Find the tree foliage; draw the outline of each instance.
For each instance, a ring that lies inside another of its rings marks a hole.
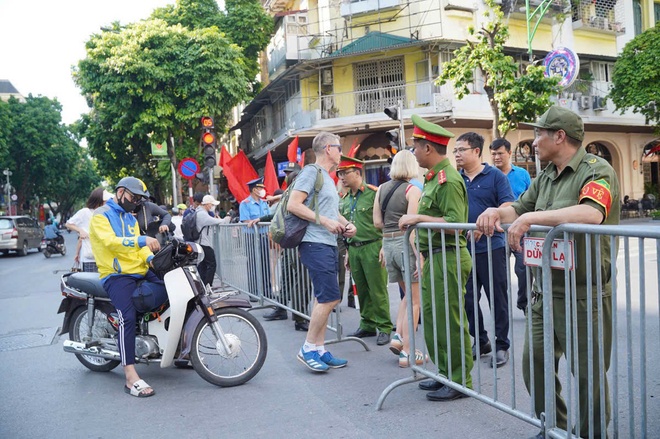
[[[85,149],[81,147],[73,132],[61,123],[61,105],[57,100],[29,95],[24,104],[11,97],[5,107],[0,113],[5,113],[7,138],[6,147],[0,155],[0,168],[7,168],[12,171],[11,182],[16,191],[19,208],[28,203],[32,208],[36,207],[35,199],[51,204],[53,211],[67,215],[76,203],[86,199],[93,188],[100,183],[100,179]]]
[[[150,143],[166,143],[170,162],[176,170],[180,158],[201,156],[199,145],[199,121],[201,116],[208,115],[214,117],[219,131],[225,126],[233,107],[249,96],[253,67],[245,55],[254,48],[244,49],[220,30],[228,16],[219,11],[214,0],[178,0],[175,5],[155,10],[150,19],[124,26],[117,23],[90,38],[86,45],[87,55],[74,70],[74,80],[87,98],[92,111],[82,121],[83,132],[103,174],[114,179],[130,174],[143,178],[154,194],[156,186],[167,187],[151,154]],[[254,26],[249,33],[255,36],[261,29]],[[254,1],[243,2],[249,7]],[[252,42],[250,38],[241,41]]]
[[[478,31],[473,27],[468,28],[468,33],[475,40],[467,40],[467,44],[454,52],[454,58],[442,66],[442,70],[436,81],[439,86],[452,81],[457,99],[461,99],[470,93],[470,87],[474,84],[475,72],[479,72],[494,118],[492,132],[493,138],[505,137],[509,131],[516,128],[518,123],[533,121],[551,105],[550,97],[559,92],[558,84],[559,78],[545,78],[542,66],[530,65],[523,74],[518,75],[518,66],[512,57],[504,53],[504,45],[509,37],[508,27],[503,21],[503,15],[499,7],[491,0],[486,2],[490,9],[483,14],[490,19]]]
[[[630,107],[634,112],[643,114],[649,122],[656,125],[656,129],[660,131],[660,71],[657,60],[660,59],[660,23],[638,35],[626,45],[615,63],[612,79],[612,87],[608,96],[621,113]]]

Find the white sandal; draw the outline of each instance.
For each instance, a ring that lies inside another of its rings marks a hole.
[[[143,380],[141,379],[133,384],[130,388],[128,386],[124,386],[124,391],[132,396],[141,398],[153,396],[155,394],[155,390]],[[148,393],[144,393],[147,389],[152,389],[152,392]]]

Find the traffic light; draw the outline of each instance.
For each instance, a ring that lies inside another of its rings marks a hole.
[[[399,120],[398,117],[399,116],[398,111],[398,107],[396,106],[392,106],[390,107],[386,107],[384,111],[385,114],[389,117],[394,120]]]
[[[215,153],[217,144],[216,136],[214,126],[214,122],[212,118],[207,116],[201,117],[201,127],[202,129],[201,140],[204,156],[203,163],[206,168],[213,168],[217,162]]]
[[[394,152],[399,150],[399,134],[398,129],[393,129],[391,130],[390,130],[385,133],[386,137],[388,140],[391,148]]]

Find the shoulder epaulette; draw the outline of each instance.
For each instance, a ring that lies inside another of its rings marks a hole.
[[[365,185],[370,189],[374,191],[377,191],[378,189],[378,187],[374,185],[370,184]]]

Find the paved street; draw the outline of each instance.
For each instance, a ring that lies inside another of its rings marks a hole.
[[[304,333],[294,331],[292,320],[268,322],[261,317],[266,311],[255,309],[268,334],[269,351],[265,366],[252,381],[240,387],[220,388],[207,384],[194,371],[139,365],[140,374],[158,391],[155,397],[142,400],[130,397],[123,392],[123,374],[119,368],[109,373],[94,373],[83,367],[74,356],[62,352],[62,338],[52,337],[63,316],[55,314],[61,299],[57,270],[67,270],[72,264],[75,236],[66,235],[69,254],[46,259],[36,251],[23,258],[12,255],[0,257],[0,388],[3,395],[3,407],[0,413],[0,438],[53,438],[174,437],[370,438],[414,436],[431,437],[525,438],[537,433],[534,427],[470,398],[448,403],[427,402],[424,393],[413,384],[398,387],[386,398],[383,410],[375,412],[375,404],[382,390],[393,381],[410,375],[410,370],[397,367],[397,358],[384,346],[376,346],[375,338],[366,339],[371,351],[366,351],[356,342],[347,342],[329,346],[334,354],[349,359],[348,367],[317,376],[296,361],[295,355],[304,338]],[[647,291],[649,296],[656,295],[646,303],[654,309],[647,314],[647,343],[649,388],[649,437],[660,437],[659,368],[657,291]],[[521,349],[524,326],[523,314],[516,311],[512,331],[516,348]],[[358,312],[343,306],[344,333],[350,333],[357,328]],[[510,400],[511,389],[506,386],[510,364],[499,370],[498,389],[503,400]],[[391,290],[392,314],[396,312],[398,293]],[[482,373],[493,374],[483,358],[480,365]],[[646,263],[657,264],[653,251]],[[525,396],[525,388],[518,388],[515,394]]]

